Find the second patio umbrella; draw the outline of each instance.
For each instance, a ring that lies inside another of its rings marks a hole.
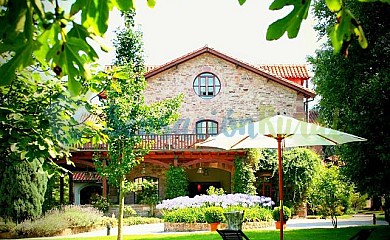
[[[202,142],[197,144],[197,146],[206,147],[212,147],[225,149],[264,148],[276,148],[278,153],[279,188],[280,212],[280,218],[283,222],[283,175],[282,152],[282,146],[288,148],[302,146],[327,145],[335,145],[357,141],[366,141],[366,139],[357,136],[332,129],[319,126],[315,124],[305,122],[289,117],[282,115],[277,115],[272,117],[266,118],[260,121],[250,123],[238,128],[223,132],[214,137],[211,137]],[[283,240],[283,226],[280,229],[280,240]]]

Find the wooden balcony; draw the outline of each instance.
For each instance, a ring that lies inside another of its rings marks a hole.
[[[163,135],[152,134],[148,135],[140,135],[143,140],[143,144],[150,146],[150,150],[174,150],[195,149],[195,144],[204,140],[211,135],[201,134],[165,134]],[[108,144],[103,144],[93,145],[92,143],[88,143],[83,145],[75,146],[79,151],[107,151]]]

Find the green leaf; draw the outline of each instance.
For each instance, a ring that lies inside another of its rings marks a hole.
[[[70,16],[72,16],[76,14],[82,9],[83,9],[84,6],[86,2],[85,0],[77,0],[72,4],[70,12]]]
[[[53,149],[49,149],[48,151],[49,155],[53,158],[56,158],[57,156],[57,152]]]
[[[117,6],[119,10],[124,11],[131,10],[129,9],[134,9],[134,5],[133,0],[113,0],[115,5]]]
[[[10,148],[11,152],[16,152],[18,150],[17,143],[14,143],[10,145]]]
[[[334,53],[339,53],[343,48],[347,49],[350,44],[351,36],[354,35],[358,38],[359,45],[363,48],[367,48],[368,44],[364,34],[364,32],[361,26],[351,12],[346,9],[344,9],[338,13],[337,17],[339,20],[331,30],[329,35],[334,49]],[[344,48],[343,46],[344,43]]]
[[[33,43],[29,42],[28,42],[23,45],[19,46],[19,50],[15,51],[15,56],[7,62],[4,64],[0,66],[0,86],[2,86],[10,84],[15,76],[16,71],[28,66],[32,61]]]
[[[358,41],[361,47],[364,49],[368,47],[368,43],[363,30],[361,26],[359,25],[358,27],[354,29],[355,34],[358,38]]]
[[[83,0],[83,5],[81,17],[83,26],[93,33],[98,36],[103,36],[106,31],[107,31],[108,25],[109,10],[111,6],[109,2],[110,1],[101,1],[89,0],[85,0],[84,2]]]
[[[31,1],[35,11],[35,13],[37,13],[40,18],[43,19],[45,15],[45,12],[43,7],[42,2],[41,0],[35,0]]]
[[[51,48],[54,46],[56,41],[58,41],[57,37],[60,32],[60,28],[57,24],[53,24],[46,30],[37,38],[37,43],[38,41],[39,45],[38,49],[34,51],[34,55],[41,64],[46,65],[49,60],[53,58],[53,56],[47,54],[49,53]]]
[[[156,4],[156,1],[154,0],[147,0],[147,3],[150,8],[154,8]]]
[[[340,11],[340,10],[342,6],[342,0],[325,0],[327,6],[332,12],[336,12]]]
[[[307,19],[308,11],[310,6],[311,0],[276,0],[270,5],[270,10],[279,10],[286,6],[293,5],[294,7],[292,11],[285,17],[276,21],[269,26],[267,31],[266,38],[268,40],[274,40],[278,39],[283,36],[284,33],[287,32],[289,38],[295,38],[298,33],[303,19]]]
[[[242,5],[247,1],[245,0],[238,0],[239,4]]]
[[[94,49],[93,47],[88,44],[87,39],[90,35],[86,28],[84,26],[74,23],[73,24],[73,28],[68,32],[67,36],[70,37],[78,38],[84,40],[85,42],[88,46],[89,50],[86,52],[90,58],[90,59],[94,60],[98,59],[98,55]],[[99,44],[101,45],[100,42]]]

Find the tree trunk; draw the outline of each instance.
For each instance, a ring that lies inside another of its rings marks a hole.
[[[124,204],[124,185],[125,179],[123,175],[120,180],[119,197],[119,201],[118,218],[118,231],[117,240],[122,240],[123,236],[122,232],[123,222]]]
[[[334,228],[337,228],[338,224],[337,220],[337,216],[331,216],[332,224]]]
[[[385,202],[383,208],[384,209],[385,221],[387,221],[389,225],[390,223],[390,195],[385,195]]]

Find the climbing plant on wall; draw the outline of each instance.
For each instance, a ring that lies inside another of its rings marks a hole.
[[[187,196],[188,194],[188,184],[189,184],[187,175],[184,168],[183,167],[175,166],[171,165],[166,173],[167,185],[166,194],[165,199],[170,199],[181,196]]]
[[[235,169],[233,179],[234,184],[233,189],[233,193],[244,193],[254,195],[256,195],[256,187],[255,185],[256,181],[255,172],[258,167],[259,160],[261,157],[261,151],[257,149],[248,149],[246,157],[239,157],[235,159],[234,164]]]

